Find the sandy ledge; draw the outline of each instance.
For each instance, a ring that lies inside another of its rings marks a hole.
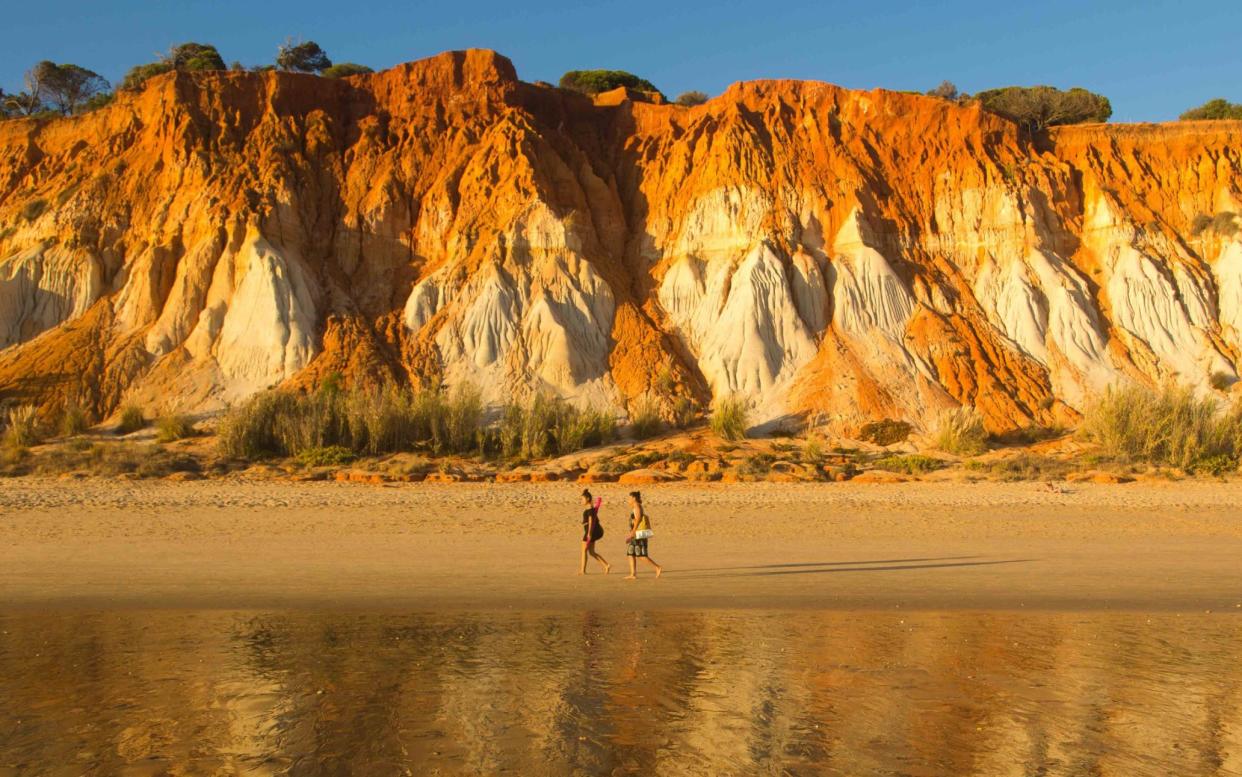
[[[1242,613],[1242,485],[1204,482],[1064,486],[1060,494],[1041,484],[992,483],[664,485],[644,488],[657,530],[651,553],[669,570],[663,579],[624,583],[624,486],[600,485],[594,489],[604,497],[602,553],[614,564],[613,574],[576,577],[579,486],[560,484],[362,485],[231,480],[182,483],[16,478],[0,483],[0,597],[8,608],[111,607],[506,609],[677,608],[828,608],[1147,610]]]

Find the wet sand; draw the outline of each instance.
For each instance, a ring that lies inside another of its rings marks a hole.
[[[1242,486],[1222,483],[1154,483],[1065,486],[1062,494],[1040,485],[983,483],[669,485],[644,488],[655,529],[651,553],[668,571],[658,582],[642,565],[638,582],[624,582],[625,486],[599,485],[607,534],[599,548],[614,568],[606,577],[593,562],[586,577],[577,577],[580,487],[572,484],[373,486],[233,480],[184,483],[13,479],[0,484],[0,597],[8,608],[298,608],[530,610],[756,608],[766,609],[1101,610],[1242,613]]]
[[[266,612],[143,610],[0,614],[0,775],[407,775],[828,775],[1192,777],[1242,774],[1242,619],[1195,614],[801,611],[797,613],[714,609],[691,613],[665,611],[346,613],[321,610]]]

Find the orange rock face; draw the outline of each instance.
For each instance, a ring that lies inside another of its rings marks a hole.
[[[972,403],[994,429],[1065,420],[1111,382],[1175,379],[1204,386],[1214,372],[1234,376],[1242,342],[1242,229],[1198,228],[1197,217],[1242,211],[1242,122],[1073,127],[1032,143],[1003,119],[933,98],[791,81],[748,82],[696,108],[647,103],[618,93],[602,100],[518,81],[510,62],[492,52],[468,50],[340,81],[286,73],[172,73],[86,117],[0,122],[0,393],[49,408],[75,397],[102,415],[129,399],[156,409],[217,409],[275,384],[308,385],[335,371],[357,381],[475,383],[495,402],[525,391],[548,390],[580,402],[617,403],[661,386],[705,400],[739,393],[752,401],[754,421],[810,410],[851,424],[882,416],[922,423],[945,407]]]

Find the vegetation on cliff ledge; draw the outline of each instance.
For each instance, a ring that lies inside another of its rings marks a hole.
[[[650,81],[625,71],[617,70],[572,70],[563,74],[559,82],[560,87],[593,95],[623,87],[645,92],[660,92]]]
[[[1034,132],[1039,132],[1055,126],[1091,122],[1106,122],[1112,114],[1112,108],[1108,98],[1078,87],[1063,91],[1051,86],[1020,87],[1013,86],[983,91],[975,95],[985,110],[1007,118]]]
[[[1202,105],[1182,113],[1179,118],[1183,120],[1211,120],[1242,119],[1242,104],[1232,103],[1222,97],[1207,101]]]

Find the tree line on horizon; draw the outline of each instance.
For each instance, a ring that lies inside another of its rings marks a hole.
[[[128,70],[115,90],[110,82],[94,71],[72,63],[57,63],[47,60],[37,63],[24,74],[22,91],[11,95],[0,88],[0,119],[47,115],[78,115],[106,105],[114,98],[116,91],[139,91],[150,77],[173,71],[195,72],[224,70],[258,72],[275,70],[316,74],[330,79],[374,72],[370,67],[352,62],[334,63],[316,41],[287,41],[279,47],[274,63],[247,67],[236,61],[227,65],[214,45],[189,42],[175,45],[153,62],[136,65]]]
[[[96,72],[76,64],[41,61],[24,74],[22,91],[9,95],[0,88],[0,119],[46,115],[77,115],[109,104],[117,91],[139,91],[149,78],[168,72],[235,71],[261,72],[274,70],[315,74],[332,79],[374,72],[370,67],[352,62],[333,63],[321,46],[313,41],[289,41],[279,46],[274,63],[247,67],[236,61],[226,64],[215,45],[190,42],[175,45],[155,61],[130,67],[116,88]],[[1013,86],[984,90],[972,96],[962,92],[948,79],[925,94],[961,104],[978,102],[984,110],[1009,119],[1035,134],[1057,125],[1107,121],[1113,113],[1108,97],[1077,87],[1063,90],[1050,86]],[[651,81],[626,71],[598,69],[594,70],[570,70],[560,78],[559,87],[592,95],[623,87],[664,96]],[[1242,119],[1242,105],[1219,97],[1182,113],[1180,120]],[[703,91],[691,90],[680,94],[672,102],[687,107],[704,104],[709,98]]]

